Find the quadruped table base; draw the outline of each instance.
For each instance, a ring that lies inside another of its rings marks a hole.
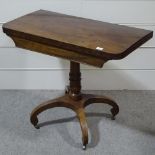
[[[111,105],[112,107],[111,111],[112,115],[112,120],[114,120],[119,111],[119,108],[115,101],[107,97],[103,96],[96,95],[90,94],[83,94],[80,92],[81,88],[81,81],[80,64],[75,62],[70,61],[70,73],[69,75],[70,85],[66,91],[66,94],[63,96],[43,103],[38,106],[32,111],[30,119],[35,128],[39,129],[37,116],[42,112],[48,109],[56,107],[63,107],[71,109],[75,112],[79,120],[82,132],[83,149],[86,149],[86,145],[88,144],[88,129],[85,112],[84,108],[88,105],[92,104],[93,103],[102,103]]]

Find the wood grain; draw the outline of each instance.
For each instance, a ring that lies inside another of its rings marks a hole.
[[[75,53],[75,52],[59,48],[51,46],[45,44],[39,43],[32,41],[15,37],[12,37],[17,47],[18,47],[26,49],[33,51],[37,51],[37,52],[53,56],[66,59],[72,60],[76,62],[80,62],[86,64],[87,64],[98,67],[102,67],[105,62],[104,60],[98,57],[88,56],[84,54]]]
[[[151,31],[135,28],[114,24],[103,22],[72,16],[62,14],[58,13],[41,10],[34,12],[24,16],[16,19],[3,25],[3,31],[10,36],[24,39],[42,44],[49,45],[47,46],[52,46],[66,50],[72,51],[81,55],[91,56],[99,58],[103,60],[103,65],[105,61],[113,59],[122,59],[137,48],[143,44],[153,36],[153,32]],[[103,51],[96,50],[96,47],[102,47]],[[83,63],[83,60],[79,61]],[[101,66],[96,67],[102,67]]]

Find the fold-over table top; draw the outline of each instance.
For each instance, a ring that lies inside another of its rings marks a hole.
[[[61,49],[73,51],[83,55],[98,57],[98,58],[106,60],[115,59],[120,59],[126,56],[134,50],[140,46],[148,40],[153,36],[153,32],[147,30],[135,28],[114,24],[99,21],[72,16],[43,10],[39,10],[16,19],[3,25],[3,31],[10,36],[21,38],[50,46],[59,48]]]

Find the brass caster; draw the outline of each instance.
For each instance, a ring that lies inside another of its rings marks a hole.
[[[113,116],[112,115],[111,120],[115,120],[115,116]]]
[[[37,125],[33,127],[37,128],[35,129],[39,129],[41,128]]]
[[[83,147],[83,150],[86,150],[86,145],[83,145],[82,149]]]

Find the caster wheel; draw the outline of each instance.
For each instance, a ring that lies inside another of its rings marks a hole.
[[[35,129],[39,129],[41,128],[37,125],[33,127],[37,128]]]
[[[112,115],[111,120],[115,120],[115,116],[113,116]]]
[[[83,150],[86,150],[86,145],[83,145]]]
[[[112,115],[111,120],[115,120],[115,116],[113,116]]]

